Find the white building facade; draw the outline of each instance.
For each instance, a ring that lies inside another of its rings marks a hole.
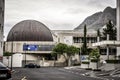
[[[72,45],[77,47],[80,48],[82,47],[83,43],[83,35],[84,37],[83,31],[66,30],[52,30],[51,32],[53,37],[53,41],[49,42],[51,41],[46,42],[48,41],[21,41],[17,42],[19,41],[14,41],[6,42],[5,45],[5,51],[7,52],[11,52],[15,53],[13,58],[13,67],[20,67],[24,66],[25,60],[28,63],[36,63],[41,65],[42,66],[54,66],[54,60],[52,58],[47,58],[48,56],[50,57],[51,52],[53,47],[57,44],[60,43],[64,43],[68,45]],[[92,44],[97,42],[97,34],[96,36],[97,31],[88,31],[87,34],[87,44],[88,48],[97,48],[97,47],[92,45]],[[51,49],[47,51],[48,50],[43,49],[44,50],[37,50],[33,51],[29,50],[25,51],[23,48],[25,44],[28,45],[37,45],[41,48],[43,47],[41,46],[45,46],[50,47],[51,45]],[[73,59],[71,60],[75,61],[80,62],[78,61],[86,60],[88,54],[84,54],[82,51],[81,53],[77,54],[71,58]],[[107,54],[106,49],[104,46],[102,49],[101,47],[101,58],[102,60],[106,60],[107,59],[106,54]],[[110,53],[110,58],[112,59],[114,58],[114,54],[116,54],[116,49],[114,49],[112,48],[109,53]],[[56,62],[60,63],[63,62],[64,62],[64,57],[57,57]],[[6,59],[5,64],[11,66],[11,59],[7,60]],[[15,62],[16,60],[17,58],[17,63]],[[18,64],[19,62],[19,66]]]
[[[120,41],[120,0],[117,0],[117,15],[116,17],[117,21],[117,40]],[[118,47],[117,50],[117,56],[119,56],[120,54],[120,47]]]
[[[117,4],[116,2],[117,6],[117,12],[116,12],[117,14],[116,18],[117,24],[116,23],[117,29],[117,41],[113,40],[115,41],[110,41],[108,40],[95,43],[93,43],[93,46],[99,46],[104,47],[102,46],[107,47],[108,46],[113,47],[117,47],[116,56],[120,56],[120,0],[116,0]]]

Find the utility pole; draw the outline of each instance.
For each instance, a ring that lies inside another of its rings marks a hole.
[[[25,66],[26,64],[26,53],[27,47],[25,50]],[[26,43],[24,43],[25,48],[26,47]]]

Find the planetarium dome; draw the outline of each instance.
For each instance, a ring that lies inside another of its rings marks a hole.
[[[53,38],[50,30],[42,23],[38,21],[34,20],[26,20],[22,21],[16,24],[10,31],[7,37],[7,41],[53,41]]]

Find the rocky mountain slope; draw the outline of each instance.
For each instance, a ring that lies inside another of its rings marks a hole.
[[[114,8],[109,7],[105,8],[103,12],[98,12],[86,18],[79,26],[74,29],[74,30],[78,30],[83,29],[85,24],[86,24],[87,28],[90,29],[97,30],[101,28],[110,20],[112,20],[114,25],[116,24],[116,9]]]

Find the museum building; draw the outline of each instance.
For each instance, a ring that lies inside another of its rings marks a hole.
[[[38,21],[34,20],[25,20],[18,23],[14,26],[13,27],[10,31],[7,37],[7,39],[5,43],[5,48],[4,52],[8,52],[13,53],[12,58],[11,60],[11,55],[9,58],[7,57],[4,58],[4,63],[10,67],[11,67],[11,61],[12,59],[12,63],[13,67],[21,67],[25,65],[25,64],[32,63],[40,64],[42,66],[55,66],[55,62],[57,66],[59,66],[64,65],[65,59],[61,56],[52,57],[51,52],[54,46],[59,43],[64,43],[68,45],[72,45],[77,47],[80,48],[82,47],[84,40],[83,42],[84,33],[83,35],[83,30],[76,31],[74,30],[51,30],[47,28],[44,24]],[[97,47],[93,47],[92,44],[97,42],[97,32],[92,30],[93,31],[89,30],[87,32],[87,44],[88,48],[95,48]],[[87,54],[81,53],[81,54],[79,53],[72,57],[72,60],[75,61],[86,60],[87,58]],[[106,59],[106,50],[105,48],[101,48],[101,53],[102,59]],[[116,49],[110,49],[109,55],[110,53],[110,58],[113,58],[116,53]]]
[[[35,20],[26,20],[22,21],[18,23],[14,26],[13,27],[10,31],[7,37],[7,41],[5,43],[5,52],[9,52],[14,54],[12,55],[13,59],[13,63],[12,61],[13,67],[19,67],[23,66],[28,63],[33,63],[42,64],[38,61],[48,60],[52,60],[52,58],[51,53],[52,49],[56,43],[55,42],[53,39],[53,37],[51,31],[42,23]],[[11,59],[9,59],[8,63],[10,64],[6,63],[10,66]]]

